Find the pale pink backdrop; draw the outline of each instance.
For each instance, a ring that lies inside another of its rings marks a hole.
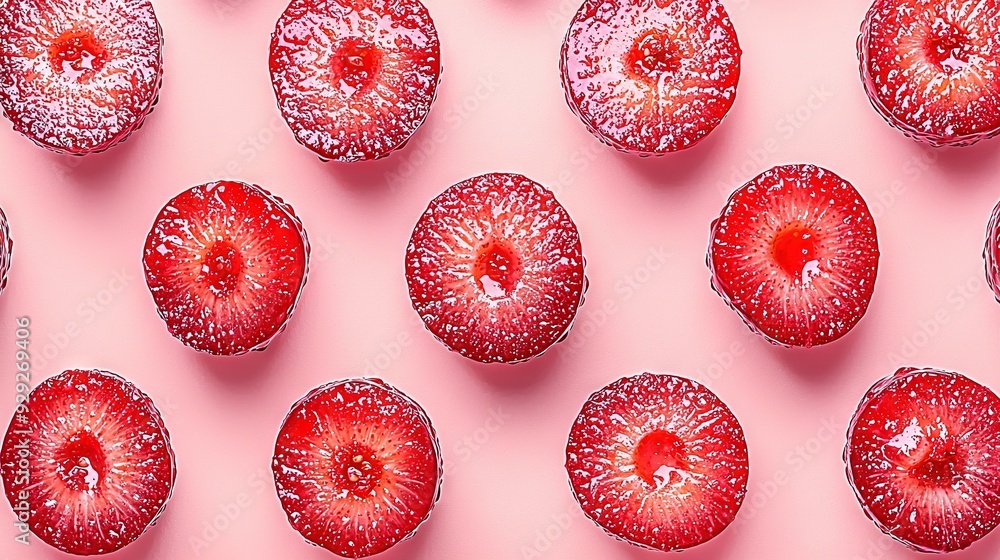
[[[291,404],[315,386],[346,376],[379,375],[414,397],[427,409],[441,437],[447,469],[442,500],[417,537],[384,554],[383,559],[641,559],[659,556],[609,539],[585,518],[572,500],[562,464],[567,432],[587,395],[618,377],[646,370],[677,373],[702,379],[730,405],[745,428],[751,457],[750,492],[736,523],[713,542],[682,554],[689,559],[922,559],[885,537],[864,516],[845,480],[841,455],[847,421],[867,387],[902,364],[952,368],[1000,390],[1000,307],[985,284],[981,254],[986,223],[1000,193],[1000,140],[961,150],[928,150],[890,129],[870,107],[859,81],[854,43],[868,1],[729,0],[727,4],[744,50],[743,75],[733,111],[716,132],[691,151],[659,159],[637,159],[601,146],[565,106],[558,73],[558,47],[579,0],[426,0],[443,42],[444,80],[429,120],[402,152],[380,162],[348,166],[322,163],[294,140],[277,113],[267,70],[268,38],[285,0],[154,0],[165,34],[166,75],[159,105],[140,133],[106,154],[79,160],[49,154],[12,132],[5,122],[0,133],[0,204],[10,218],[16,248],[9,286],[0,299],[0,360],[7,377],[0,384],[3,423],[14,408],[14,317],[31,317],[34,383],[70,367],[104,368],[125,375],[149,393],[162,410],[179,463],[174,496],[154,529],[112,559],[324,559],[332,556],[307,544],[288,526],[273,489],[269,466],[275,434]],[[408,302],[402,262],[410,230],[430,198],[457,181],[487,171],[520,171],[553,189],[580,227],[592,287],[569,340],[538,360],[516,367],[479,366],[446,350],[423,330]],[[732,189],[773,164],[808,161],[830,168],[854,183],[874,209],[884,258],[870,312],[854,331],[836,344],[807,351],[778,349],[752,334],[711,290],[704,261],[709,226]],[[311,276],[290,327],[267,352],[232,360],[195,353],[167,335],[142,278],[140,252],[152,219],[167,199],[195,184],[224,177],[259,183],[289,201],[302,217],[314,247]],[[28,548],[16,543],[7,504],[3,503],[0,556],[7,560],[64,558],[36,538]],[[995,559],[1000,530],[954,559]]]

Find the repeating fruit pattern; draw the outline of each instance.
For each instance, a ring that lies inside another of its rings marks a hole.
[[[492,172],[459,181],[429,202],[400,253],[410,303],[431,337],[472,362],[516,364],[535,360],[570,336],[588,290],[583,244],[575,221],[546,186],[515,172]],[[645,372],[621,377],[593,393],[569,425],[564,464],[571,492],[583,514],[611,536],[640,548],[678,552],[709,542],[738,519],[750,477],[747,438],[734,412],[707,386],[681,375]],[[13,510],[26,512],[31,533],[55,549],[74,555],[110,554],[141,538],[166,509],[185,458],[176,459],[164,421],[150,397],[126,378],[106,371],[73,369],[43,380],[17,408],[0,447],[0,477]],[[779,347],[815,348],[848,336],[863,319],[878,287],[880,249],[875,217],[854,185],[830,169],[804,163],[776,166],[735,189],[709,228],[707,260],[712,288],[755,334]],[[417,534],[444,493],[445,458],[428,410],[381,379],[351,377],[319,386],[294,404],[277,429],[271,466],[274,489],[292,531],[338,557],[361,558],[383,553]],[[724,3],[718,0],[585,0],[572,18],[558,54],[558,74],[569,109],[595,138],[626,157],[681,157],[724,123],[736,99],[745,54]],[[885,535],[918,552],[946,553],[970,547],[1000,522],[1000,403],[992,389],[961,374],[937,369],[905,367],[871,386],[846,429],[846,480],[864,513]],[[431,113],[442,76],[441,42],[432,15],[419,0],[292,0],[275,23],[266,63],[279,111],[296,141],[331,166],[380,159],[402,150]],[[265,350],[289,325],[307,283],[311,250],[305,227],[289,203],[260,186],[232,179],[195,185],[170,199],[154,217],[140,255],[149,295],[169,334],[192,350],[226,358]],[[46,150],[83,157],[113,148],[139,130],[157,103],[164,74],[164,36],[150,0],[0,0],[0,107],[14,130]],[[936,147],[970,145],[1000,134],[1000,4],[995,0],[876,0],[863,18],[856,47],[863,89],[879,116],[912,139]],[[983,256],[988,284],[1000,301],[1000,204],[988,226]],[[6,287],[14,249],[7,216],[0,210],[0,292]]]

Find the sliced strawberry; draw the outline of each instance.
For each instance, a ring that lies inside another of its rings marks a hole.
[[[5,214],[0,208],[0,293],[6,288],[12,256],[13,244],[10,232],[9,223]]]
[[[1000,399],[989,389],[960,374],[930,369],[905,368],[875,384],[862,400],[851,422],[844,456],[849,480],[864,511],[881,530],[914,550],[925,552],[949,552],[965,548],[992,531],[1000,521],[1000,421]]]
[[[156,103],[162,76],[162,33],[151,3],[147,0],[57,0],[41,2],[37,0],[8,0],[0,11],[0,105],[15,129],[39,145],[61,153],[79,155],[103,151],[122,141],[141,125]]]
[[[279,108],[298,141],[326,160],[349,162],[381,158],[402,147],[426,118],[436,94],[441,71],[440,47],[435,26],[427,10],[419,0],[293,0],[278,20],[270,48],[270,70]]]
[[[986,245],[984,253],[984,257],[986,262],[986,272],[988,284],[993,291],[998,301],[1000,301],[1000,203],[994,209],[988,227]]]
[[[513,174],[486,174],[454,185],[433,200],[416,225],[406,252],[406,274],[411,302],[429,330],[449,348],[477,361],[514,363],[538,356],[566,335],[582,302],[585,287],[584,264],[577,227],[552,193],[524,176]]]
[[[862,26],[858,47],[864,86],[875,108],[892,125],[911,137],[935,145],[968,145],[1000,133],[1000,40],[1000,3],[995,0],[876,0],[870,9]]]
[[[571,109],[600,140],[622,151],[646,155],[657,155],[689,148],[699,142],[718,126],[734,102],[740,73],[741,49],[726,10],[718,0],[586,0],[573,19],[562,47],[561,66],[563,85]]]
[[[223,181],[194,187],[173,198],[159,213],[146,240],[143,260],[146,280],[160,314],[172,335],[193,348],[214,354],[233,355],[264,349],[284,328],[293,312],[307,278],[309,244],[301,223],[290,206],[260,187],[239,182]]]
[[[713,273],[712,286],[752,329],[772,342],[783,345],[809,347],[837,340],[851,330],[866,312],[874,289],[879,257],[875,224],[866,204],[854,187],[830,171],[811,165],[788,165],[774,168],[760,175],[733,193],[719,218],[713,222],[708,264]]]
[[[346,558],[362,558],[382,552],[413,535],[430,514],[439,496],[443,466],[438,438],[424,410],[404,394],[378,379],[354,379],[327,384],[311,392],[293,406],[278,434],[272,465],[278,496],[292,526],[308,541]]]
[[[575,496],[585,514],[610,534],[637,546],[668,551],[683,550],[710,540],[719,534],[734,520],[746,493],[748,470],[747,448],[742,428],[730,409],[713,393],[698,383],[678,376],[645,373],[632,377],[619,379],[591,396],[584,405],[571,430],[566,452],[566,467]]]
[[[87,555],[113,552],[136,540],[161,514],[170,496],[176,472],[169,436],[160,416],[149,397],[123,378],[109,372],[72,370],[47,379],[31,392],[26,405],[19,407],[6,433],[0,455],[0,466],[6,495],[20,521],[28,524],[32,533],[55,548],[72,554]]]

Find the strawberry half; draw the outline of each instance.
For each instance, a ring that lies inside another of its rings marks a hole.
[[[862,400],[851,422],[844,454],[849,481],[865,513],[881,530],[914,550],[925,552],[949,552],[965,548],[992,531],[1000,520],[1000,423],[997,418],[1000,400],[990,389],[960,374],[930,369],[905,368],[875,384]]]
[[[0,293],[6,288],[12,258],[13,242],[11,237],[8,219],[2,209],[0,209]]]
[[[538,356],[566,335],[582,302],[585,289],[584,263],[577,226],[549,190],[521,175],[496,173],[479,176],[454,185],[432,201],[416,225],[406,253],[406,274],[411,301],[427,328],[448,347],[475,361],[516,363]]]
[[[162,76],[162,33],[150,0],[7,0],[0,11],[0,105],[15,129],[39,145],[60,153],[80,155],[103,151],[117,144],[139,128],[156,103]]]
[[[716,0],[586,0],[572,21],[561,50],[561,70],[564,89],[571,109],[597,138],[619,150],[642,155],[657,155],[689,148],[699,142],[718,126],[733,104],[739,79],[741,51],[734,28],[722,3]]]
[[[760,175],[733,193],[719,218],[713,222],[708,264],[713,273],[712,288],[740,315],[750,328],[776,344],[807,347],[829,343],[848,333],[865,314],[872,296],[878,267],[879,253],[875,225],[867,205],[853,186],[828,170],[810,165],[789,165],[774,168]]]
[[[6,495],[19,522],[27,524],[34,535],[59,550],[78,555],[104,554],[120,549],[137,539],[161,514],[170,496],[176,473],[174,458],[167,431],[158,412],[149,397],[123,378],[109,372],[72,370],[47,379],[30,393],[27,403],[19,406],[7,430],[0,453],[0,466]]]
[[[876,0],[868,12],[861,29],[858,45],[863,84],[873,105],[886,121],[912,138],[937,146],[964,146],[1000,133],[1000,44],[1000,4],[995,0]]]
[[[986,245],[984,252],[984,256],[986,264],[986,275],[988,284],[994,293],[995,297],[1000,301],[1000,203],[994,209],[988,227]]]
[[[427,10],[419,0],[292,0],[278,21],[270,47],[270,72],[280,110],[298,141],[324,159],[348,162],[381,158],[402,147],[425,120],[435,97],[441,73],[440,46],[435,26]]]
[[[228,180],[194,187],[173,198],[159,213],[146,240],[143,261],[146,279],[159,313],[171,334],[192,348],[218,355],[235,355],[265,348],[284,328],[293,312],[307,278],[309,246],[305,231],[289,205],[258,186]]]
[[[610,534],[637,546],[666,551],[683,550],[708,541],[723,531],[734,519],[745,497],[748,478],[748,455],[743,430],[730,409],[712,392],[697,382],[677,376],[645,373],[618,380],[592,395],[584,405],[571,430],[566,452],[566,467],[575,496],[585,514]]]
[[[379,553],[412,536],[429,516],[439,496],[443,469],[439,442],[424,409],[400,392],[378,379],[354,379],[331,383],[312,391],[293,406],[278,434],[272,466],[278,496],[291,526],[310,542],[345,558],[362,558]]]

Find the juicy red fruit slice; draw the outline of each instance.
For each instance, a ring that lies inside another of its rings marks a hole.
[[[123,378],[109,372],[72,370],[47,379],[32,391],[25,406],[19,407],[7,430],[0,454],[0,465],[6,496],[21,521],[26,521],[34,535],[59,550],[78,555],[104,554],[120,549],[137,539],[161,514],[170,496],[176,473],[174,458],[167,431],[158,412],[149,397]],[[27,504],[27,515],[20,515]]]
[[[637,546],[667,551],[683,550],[706,542],[719,534],[734,520],[746,494],[749,464],[746,444],[742,428],[730,409],[714,393],[698,383],[678,376],[645,373],[621,379],[594,393],[584,405],[571,430],[566,452],[566,466],[574,494],[585,514],[610,534]]]
[[[8,219],[2,209],[0,209],[0,294],[6,288],[7,284],[9,270],[11,265],[13,246]]]
[[[582,302],[585,287],[584,264],[577,227],[551,192],[524,176],[513,174],[486,174],[454,185],[433,200],[416,225],[406,253],[406,275],[412,304],[430,331],[449,348],[477,361],[515,363],[538,356],[566,335]]]
[[[264,349],[284,328],[293,312],[307,278],[309,246],[304,229],[290,206],[260,187],[239,182],[223,181],[194,187],[173,198],[159,213],[146,240],[143,262],[147,282],[160,315],[171,334],[192,348],[218,355],[233,355]]]
[[[862,25],[858,46],[863,83],[873,105],[886,121],[912,138],[935,145],[964,146],[993,136],[1000,132],[1000,47],[1000,4],[995,0],[875,0]]]
[[[382,552],[413,535],[430,514],[439,496],[443,469],[439,441],[427,415],[419,405],[397,390],[377,379],[352,379],[328,384],[313,391],[294,405],[279,431],[272,463],[277,493],[290,523],[306,540],[345,558],[362,558]]]
[[[862,400],[851,422],[845,454],[848,478],[863,509],[881,530],[914,550],[925,552],[949,552],[965,548],[992,531],[1000,520],[1000,445],[1000,399],[988,388],[960,374],[930,369],[904,368],[873,386]]]
[[[162,76],[162,33],[151,3],[147,0],[57,0],[46,2],[30,0],[8,0],[0,12],[0,105],[15,129],[39,145],[60,153],[81,155],[103,151],[122,141],[140,127],[156,103]]]
[[[986,274],[988,283],[998,301],[1000,301],[1000,203],[994,209],[988,227],[986,245],[984,252],[984,256],[986,263]]]
[[[689,148],[703,139],[718,126],[734,102],[740,73],[741,49],[727,12],[719,0],[586,0],[573,19],[562,47],[561,62],[562,81],[570,107],[596,137],[619,150],[642,155],[657,155]]]
[[[878,268],[879,252],[875,225],[867,205],[853,186],[828,170],[810,165],[789,165],[774,168],[760,175],[736,191],[730,198],[719,219],[713,222],[708,262],[713,273],[712,286],[755,332],[780,345],[808,347],[833,342],[848,333],[865,314],[872,296]]]
[[[426,118],[436,94],[441,72],[439,39],[431,17],[419,0],[293,0],[278,20],[270,48],[270,70],[279,108],[298,141],[324,159],[348,162],[381,158],[402,147]]]

